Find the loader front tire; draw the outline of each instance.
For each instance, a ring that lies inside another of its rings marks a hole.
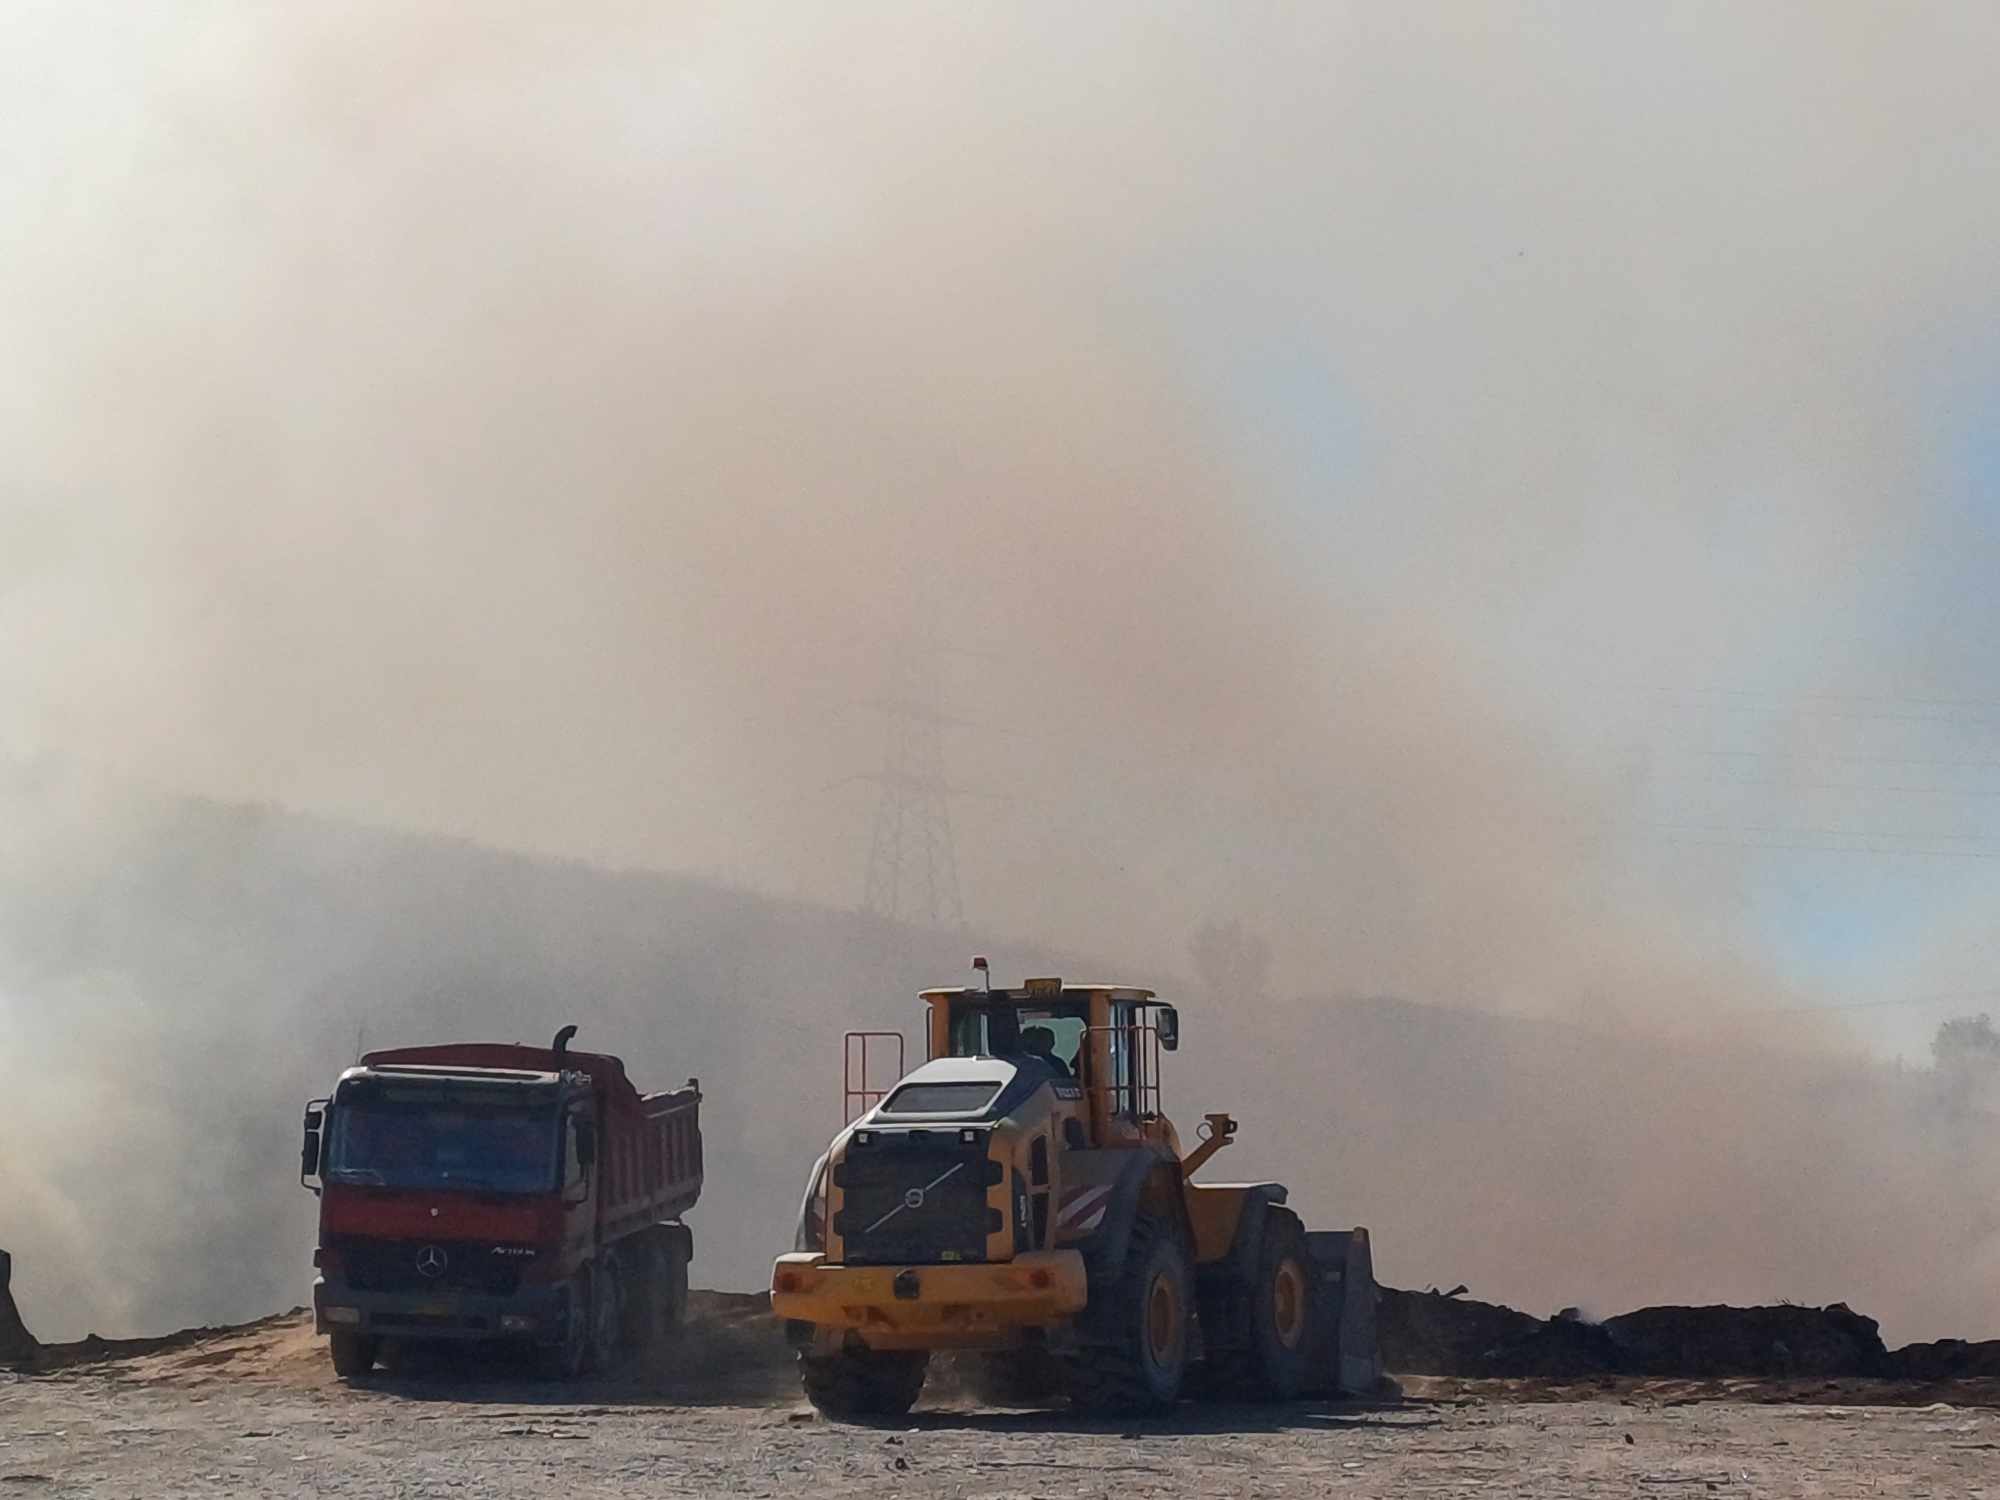
[[[1308,1360],[1316,1314],[1316,1278],[1303,1227],[1290,1210],[1268,1208],[1250,1285],[1233,1301],[1247,1321],[1247,1326],[1226,1330],[1229,1342],[1208,1359],[1215,1375],[1213,1393],[1222,1399],[1289,1400],[1296,1398],[1308,1383]]]
[[[930,1358],[926,1351],[886,1351],[862,1349],[842,1350],[827,1355],[800,1352],[799,1365],[803,1389],[810,1403],[823,1414],[841,1420],[899,1417],[909,1412],[922,1391]]]
[[[1062,1363],[1071,1404],[1088,1413],[1123,1414],[1159,1410],[1172,1404],[1180,1393],[1188,1362],[1193,1284],[1189,1251],[1175,1224],[1143,1215],[1134,1222],[1123,1272],[1105,1294],[1111,1301],[1087,1341],[1066,1352]]]

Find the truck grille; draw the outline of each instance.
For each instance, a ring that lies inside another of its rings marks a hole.
[[[493,1246],[447,1241],[341,1239],[334,1245],[341,1257],[341,1278],[356,1290],[395,1293],[453,1290],[496,1296],[513,1296],[520,1284],[521,1266],[518,1258],[499,1255]],[[442,1253],[443,1265],[438,1269],[438,1254]]]
[[[842,1240],[842,1258],[848,1264],[912,1264],[985,1261],[988,1232],[1003,1227],[999,1211],[988,1207],[987,1190],[1002,1169],[985,1155],[983,1131],[975,1144],[961,1143],[957,1132],[869,1131],[867,1145],[851,1137],[845,1159],[834,1168],[834,1181],[843,1191],[843,1207],[833,1227]]]

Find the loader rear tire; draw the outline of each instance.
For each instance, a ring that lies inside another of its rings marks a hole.
[[[1211,1385],[1214,1395],[1224,1400],[1292,1400],[1305,1388],[1316,1313],[1315,1297],[1317,1280],[1301,1222],[1288,1209],[1268,1208],[1252,1280],[1240,1297],[1231,1299],[1248,1326],[1222,1330],[1228,1341],[1208,1357],[1214,1376]]]
[[[1066,1352],[1062,1360],[1068,1396],[1074,1406],[1089,1413],[1122,1414],[1159,1410],[1172,1404],[1180,1394],[1188,1362],[1193,1291],[1190,1253],[1176,1225],[1143,1215],[1134,1222],[1123,1272],[1105,1294],[1111,1301],[1105,1320],[1091,1331],[1098,1336]]]
[[[896,1417],[907,1414],[922,1392],[930,1356],[924,1351],[885,1351],[858,1349],[821,1355],[801,1351],[799,1358],[801,1380],[807,1398],[815,1408],[827,1416],[843,1420]]]
[[[379,1350],[379,1342],[376,1338],[353,1332],[335,1331],[330,1336],[330,1351],[333,1367],[337,1376],[343,1379],[351,1379],[365,1376],[373,1370]]]

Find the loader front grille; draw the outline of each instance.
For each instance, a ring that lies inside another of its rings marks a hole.
[[[845,1159],[834,1167],[834,1182],[842,1191],[843,1205],[832,1226],[842,1242],[841,1259],[849,1264],[929,1264],[985,1261],[988,1233],[1003,1226],[1000,1211],[988,1205],[987,1189],[1002,1169],[986,1155],[984,1131],[971,1143],[962,1142],[957,1131],[872,1131],[850,1137]]]

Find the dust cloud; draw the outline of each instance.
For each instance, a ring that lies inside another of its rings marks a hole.
[[[1524,1303],[1648,1297],[1653,1282],[1850,1296],[1911,1337],[1993,1317],[1992,1226],[1958,1207],[1989,1159],[1935,1171],[1920,1108],[1847,1106],[1896,1089],[1786,1008],[1811,1002],[1754,918],[1755,852],[1663,861],[1636,835],[1617,686],[1894,672],[1906,643],[1878,595],[1943,481],[1926,400],[1961,399],[1995,311],[1993,120],[1990,7],[1318,9],[1251,16],[1192,7],[770,9],[510,3],[464,16],[392,6],[27,6],[0,70],[17,115],[0,169],[0,439],[0,690],[13,708],[0,1032],[27,1074],[0,1105],[0,1222],[35,1326],[251,1313],[294,1284],[310,1205],[284,1197],[294,1107],[347,1059],[358,1026],[385,1040],[585,1019],[589,1041],[717,1081],[706,1216],[727,1285],[754,1285],[826,1122],[812,1102],[838,1029],[957,969],[960,940],[852,919],[899,651],[939,659],[969,923],[1018,960],[1075,955],[1170,985],[1202,923],[1239,920],[1269,943],[1269,996],[1408,996],[1460,1018],[1330,1091],[1351,1007],[1220,994],[1228,1046],[1183,1059],[1189,1092],[1251,1087],[1274,1119],[1312,1123],[1323,1161],[1272,1146],[1259,1168],[1313,1183],[1326,1215],[1374,1224],[1385,1271],[1468,1263]],[[1828,1234],[1861,1201],[1900,1205],[1893,1233],[1944,1281],[1901,1291],[1876,1234]],[[1495,1016],[1588,1054],[1556,1077]]]

